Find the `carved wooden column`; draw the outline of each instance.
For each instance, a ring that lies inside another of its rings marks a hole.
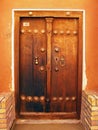
[[[50,93],[51,85],[51,49],[52,35],[52,26],[53,18],[46,18],[46,24],[47,38],[47,89],[46,102],[49,108],[50,103],[49,105],[50,101],[50,95],[51,91]]]

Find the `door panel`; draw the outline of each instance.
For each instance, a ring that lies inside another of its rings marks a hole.
[[[45,27],[45,23],[44,19],[38,19],[36,18],[32,20],[31,18],[21,18],[21,26],[20,45],[20,86],[21,104],[21,112],[41,112],[45,111],[45,104],[46,86],[46,70],[45,72],[46,66],[46,44]]]
[[[77,58],[77,50],[78,46],[77,41],[78,43],[78,37],[77,33],[78,29],[78,20],[76,19],[68,19],[58,18],[60,19],[55,19],[53,23],[53,27],[52,46],[52,71],[51,76],[52,78],[51,96],[51,111],[55,112],[56,111],[65,112],[63,111],[70,112],[75,112],[76,110],[76,106],[77,88],[77,63],[78,65]]]
[[[42,112],[46,113],[49,112],[53,113],[58,112],[76,113],[77,111],[77,104],[78,82],[78,32],[79,22],[77,18],[48,18],[50,17],[36,18],[24,17],[20,19],[20,48],[19,57],[20,55],[19,63],[20,69],[19,67],[20,73],[20,89],[19,91],[21,103],[20,101],[20,114],[22,114],[34,112]]]

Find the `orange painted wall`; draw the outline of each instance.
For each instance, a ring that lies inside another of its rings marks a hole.
[[[12,32],[12,9],[21,8],[39,9],[43,8],[47,9],[52,8],[58,9],[56,8],[73,9],[84,9],[86,12],[86,68],[87,68],[86,72],[88,81],[87,86],[87,90],[98,92],[98,13],[97,15],[98,9],[98,0],[60,0],[19,0],[15,1],[7,0],[3,0],[1,1],[0,2],[0,44],[0,92],[4,91],[8,91],[11,89],[12,85],[11,86],[12,76],[11,68],[12,60],[12,52],[11,54],[12,44],[11,38]]]

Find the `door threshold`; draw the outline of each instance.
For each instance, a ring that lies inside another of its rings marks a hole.
[[[44,119],[42,120],[47,119],[55,120],[56,118],[56,120],[59,119],[57,120],[61,119],[59,120],[68,119],[79,119],[79,118],[76,112],[51,112],[47,113],[43,112],[45,113],[38,112],[40,113],[34,112],[20,112],[20,114],[19,118],[22,119],[32,119],[37,120],[35,119],[40,120]]]
[[[55,120],[57,119],[53,120],[55,119],[51,120],[49,119],[41,120],[43,119],[39,120],[27,119],[16,119],[15,123],[18,124],[57,124],[55,123],[60,124],[65,124],[63,123],[72,124],[76,124],[80,122],[80,120],[76,119],[61,119]]]

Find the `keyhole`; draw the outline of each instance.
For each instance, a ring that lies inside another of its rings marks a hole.
[[[60,58],[56,57],[55,58],[56,65],[58,63],[59,59]]]
[[[56,58],[56,61],[58,61],[58,58]]]

